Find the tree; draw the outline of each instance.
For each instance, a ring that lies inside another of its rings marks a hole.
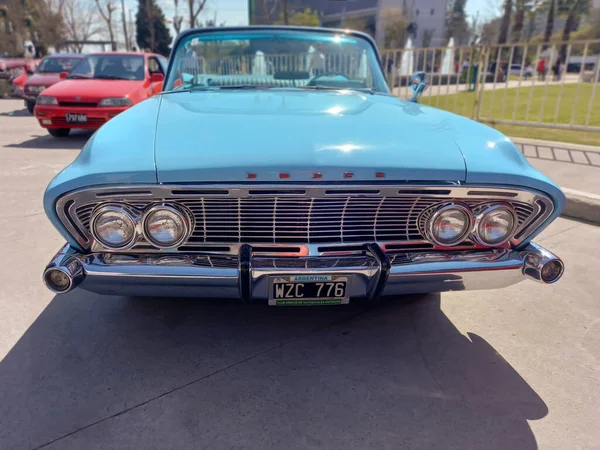
[[[567,16],[562,36],[563,45],[561,47],[561,58],[563,62],[566,62],[567,44],[570,38],[571,33],[575,30],[575,26],[577,19],[581,17],[581,15],[588,13],[590,8],[590,0],[562,0],[558,5],[558,9],[559,13],[566,13]]]
[[[487,22],[481,25],[481,29],[479,43],[483,45],[492,45],[497,43],[499,35],[502,18],[494,18]]]
[[[512,10],[513,4],[513,0],[505,0],[504,7],[504,11],[500,27],[500,31],[498,40],[498,44],[506,44],[511,21]]]
[[[179,13],[178,9],[179,5],[179,0],[174,0],[174,6],[175,8],[173,20],[173,25],[176,32],[178,35],[181,31],[183,20],[183,16],[180,16]]]
[[[67,35],[69,40],[80,41],[86,41],[99,34],[102,28],[98,23],[98,19],[96,11],[93,6],[84,0],[66,0],[63,9],[63,16],[66,28]],[[81,53],[83,49],[83,44],[75,44],[77,52]]]
[[[188,0],[189,19],[190,29],[196,27],[198,17],[204,8],[206,4],[207,0]]]
[[[270,8],[268,4],[269,0],[262,0],[262,8],[263,16],[261,22],[264,23],[269,24],[273,23],[272,17],[276,10],[278,5],[279,5],[279,0],[273,0]]]
[[[548,0],[548,10],[544,35],[543,42],[546,44],[549,42],[553,32],[554,23],[556,8],[556,0]],[[548,47],[545,45],[544,48]]]
[[[106,23],[108,29],[109,37],[113,51],[117,50],[116,49],[116,43],[114,37],[114,32],[112,23],[113,17],[112,19],[113,12],[116,10],[116,6],[109,0],[104,0],[104,8],[100,5],[100,0],[95,0],[96,5],[100,14],[102,18]]]
[[[45,54],[46,46],[55,46],[57,42],[64,40],[66,32],[62,15],[62,10],[64,6],[64,0],[39,0],[35,1],[13,0],[5,0],[0,2],[0,54],[7,54],[17,56],[23,54],[23,41],[30,40],[34,43],[39,55]]]
[[[515,12],[514,21],[511,32],[511,42],[515,43],[519,43],[521,39],[524,27],[525,21],[525,14],[528,7],[528,0],[515,0]]]
[[[422,45],[420,45],[424,48],[428,48],[430,46],[433,36],[435,32],[435,29],[425,29],[424,31],[423,29],[422,40]]]
[[[386,8],[382,10],[381,15],[383,21],[385,32],[384,49],[400,48],[404,46],[405,42],[408,38],[408,19],[403,9],[399,8]]]
[[[128,32],[126,19],[125,6],[124,1],[126,0],[121,0],[121,15],[123,30],[126,50],[129,51],[131,47],[130,45]]]
[[[462,45],[468,43],[469,37],[469,27],[466,18],[465,8],[466,0],[449,0],[448,5],[448,12],[446,16],[446,39],[454,38],[457,45]]]
[[[319,26],[319,19],[318,12],[309,8],[305,8],[304,10],[293,12],[290,17],[289,15],[288,22],[289,25],[300,26],[305,26],[314,27]],[[284,22],[283,11],[280,18],[282,25]]]
[[[172,38],[170,32],[165,23],[165,17],[160,7],[156,4],[156,0],[139,0],[138,11],[136,17],[136,38],[138,45],[141,50],[149,50],[164,55],[168,55]]]

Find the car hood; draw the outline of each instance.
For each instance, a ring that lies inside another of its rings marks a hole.
[[[389,180],[432,181],[464,181],[466,176],[464,159],[450,132],[444,118],[439,112],[383,95],[371,95],[367,93],[295,90],[271,90],[267,91],[228,91],[163,94],[157,123],[155,153],[159,182],[240,182],[248,179],[248,173],[255,173],[257,182],[280,181],[280,173],[289,173],[288,182],[311,181],[315,172],[322,174],[321,181],[366,180],[384,177]]]
[[[76,97],[80,97],[79,101],[97,101],[102,98],[117,97],[122,97],[126,96],[142,85],[143,81],[117,80],[100,80],[94,79],[90,80],[76,79],[68,79],[55,84],[44,92],[44,96],[51,96],[55,97],[59,100],[70,101]]]
[[[53,85],[60,81],[60,77],[59,73],[36,73],[29,77],[26,84],[29,86],[41,86],[48,87]]]

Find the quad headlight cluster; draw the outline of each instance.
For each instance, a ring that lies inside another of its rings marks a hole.
[[[174,248],[180,245],[189,237],[191,216],[177,205],[163,204],[152,205],[141,213],[125,205],[116,203],[104,205],[96,210],[93,214],[90,221],[90,229],[94,239],[108,249],[117,250],[122,250],[130,248],[142,237],[155,247],[162,249]]]
[[[502,203],[489,204],[476,214],[466,205],[455,203],[449,203],[437,208],[428,220],[426,234],[437,245],[450,247],[458,245],[470,237],[479,243],[486,246],[499,246],[510,240],[515,232],[518,222],[516,213],[509,205]]]

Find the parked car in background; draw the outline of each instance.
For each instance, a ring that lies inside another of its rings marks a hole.
[[[518,64],[511,64],[509,71],[509,75],[514,76],[521,76],[521,75],[526,79],[535,75],[534,68],[528,65],[524,67],[522,70],[522,65]]]
[[[60,72],[69,72],[80,62],[84,55],[78,54],[55,54],[46,57],[42,60],[33,74],[26,79],[23,86],[23,95],[27,109],[33,113],[36,100],[39,94],[49,87],[60,81]]]
[[[3,59],[0,59],[0,79],[6,79],[10,81],[21,75],[24,71],[29,70],[33,72],[39,61],[37,60],[25,58],[7,58]]]
[[[72,128],[97,129],[114,117],[134,105],[153,96],[161,90],[168,62],[162,55],[119,52],[91,54],[82,59],[70,73],[63,72],[59,75],[63,81],[48,88],[37,99],[34,113],[41,126],[46,129],[53,137],[66,137]]]
[[[6,78],[11,85],[11,92],[13,96],[19,98],[23,97],[23,93],[24,85],[29,76],[34,72],[37,66],[38,62],[37,60],[23,59],[18,59],[14,60],[4,60],[4,63],[0,62],[0,71],[2,67],[6,69],[4,72],[0,72],[0,78]]]
[[[510,139],[492,128],[447,112],[396,98],[390,93],[374,41],[366,34],[345,30],[293,27],[239,27],[188,30],[177,37],[162,93],[128,110],[98,130],[76,159],[49,184],[44,197],[45,213],[68,242],[48,264],[42,279],[55,293],[64,293],[78,287],[103,294],[240,298],[246,302],[263,301],[273,305],[317,305],[344,304],[361,297],[371,301],[382,295],[503,288],[529,278],[549,285],[561,277],[564,266],[560,259],[531,240],[561,213],[566,201],[559,187],[531,166]],[[426,73],[416,73],[410,81],[415,97],[425,89]],[[184,58],[199,58],[198,65],[179,64]]]
[[[24,86],[29,76],[26,70],[23,70],[20,75],[17,76],[11,80],[11,93],[13,97],[22,98],[24,94]]]

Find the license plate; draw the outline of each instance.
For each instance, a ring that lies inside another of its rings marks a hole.
[[[86,114],[74,113],[66,113],[65,118],[66,116],[66,122],[69,123],[73,123],[78,124],[87,123],[87,116]]]
[[[269,288],[269,305],[276,306],[295,306],[318,305],[336,305],[349,303],[349,299],[347,291],[349,276],[309,275],[298,275],[294,276],[282,277],[278,276],[270,277]]]

